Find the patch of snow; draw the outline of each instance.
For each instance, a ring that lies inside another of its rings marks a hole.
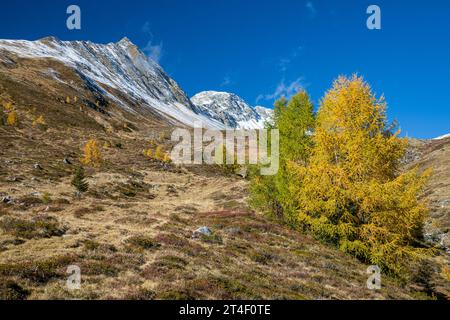
[[[432,140],[439,140],[444,139],[450,137],[450,134],[445,134],[447,135],[443,135],[435,138]]]

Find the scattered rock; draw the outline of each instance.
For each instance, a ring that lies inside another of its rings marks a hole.
[[[10,196],[6,196],[2,198],[2,203],[9,204],[13,203],[13,198]]]
[[[152,200],[156,199],[157,195],[153,193],[150,193],[146,195],[146,198],[150,200]]]
[[[226,228],[225,232],[231,235],[237,235],[242,233],[242,232],[241,228],[237,227],[232,227],[227,229]]]
[[[178,194],[178,192],[175,186],[173,185],[168,185],[167,188],[167,194],[171,196],[177,196]]]
[[[442,208],[444,208],[450,206],[450,198],[446,198],[444,199],[443,199],[437,202],[437,205],[441,207]]]
[[[158,184],[150,184],[149,187],[149,189],[152,189],[156,191],[160,189],[160,185]]]
[[[212,231],[208,228],[209,227],[203,226],[193,232],[192,238],[198,238],[202,236],[202,235],[206,236],[210,236],[212,235]]]
[[[245,179],[246,179],[248,175],[248,171],[246,166],[245,168],[244,166],[242,167],[235,173],[239,176]]]

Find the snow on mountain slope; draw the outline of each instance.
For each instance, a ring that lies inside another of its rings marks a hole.
[[[246,102],[235,94],[225,92],[205,91],[197,94],[191,98],[192,103],[196,106],[198,110],[208,117],[221,122],[227,127],[245,129],[254,129],[263,128],[266,121],[270,120],[273,114],[272,110],[260,106],[253,108],[249,106]]]
[[[450,137],[450,134],[445,134],[447,135],[443,135],[435,138],[432,140],[439,140],[444,139]]]
[[[139,105],[150,108],[167,118],[169,122],[180,122],[191,127],[196,122],[201,121],[205,127],[223,129],[224,125],[220,122],[209,118],[199,112],[176,82],[168,76],[160,66],[150,59],[129,40],[125,38],[116,43],[102,44],[97,44],[87,41],[61,41],[53,37],[48,37],[36,41],[14,40],[0,40],[0,60],[2,60],[2,51],[11,52],[22,58],[49,58],[57,60],[74,69],[89,83],[94,83],[103,94],[116,102],[129,112],[138,112],[127,105],[127,103],[112,93],[105,90],[105,86],[118,90]]]
[[[256,106],[255,109],[256,112],[263,118],[268,121],[269,121],[272,119],[273,115],[273,109],[271,109],[261,106]]]

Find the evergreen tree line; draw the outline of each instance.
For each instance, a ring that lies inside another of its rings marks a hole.
[[[299,229],[312,234],[317,238],[355,256],[364,262],[377,265],[386,272],[405,277],[411,265],[425,258],[429,251],[423,244],[422,228],[427,212],[426,202],[419,200],[430,172],[420,173],[417,168],[407,171],[402,170],[401,161],[405,154],[408,141],[399,137],[399,132],[387,121],[385,100],[374,95],[370,87],[360,76],[339,77],[321,100],[316,114],[309,95],[304,91],[299,92],[288,101],[284,97],[275,103],[273,128],[278,128],[280,135],[280,171],[274,176],[260,176],[253,174],[251,185],[251,202],[256,208],[269,213]]]

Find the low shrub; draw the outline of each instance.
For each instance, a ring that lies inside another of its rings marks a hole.
[[[0,227],[4,232],[15,236],[24,238],[28,239],[39,238],[49,238],[55,236],[61,236],[66,232],[65,228],[61,227],[57,220],[52,217],[38,217],[31,221],[13,217],[7,216],[0,220]]]

